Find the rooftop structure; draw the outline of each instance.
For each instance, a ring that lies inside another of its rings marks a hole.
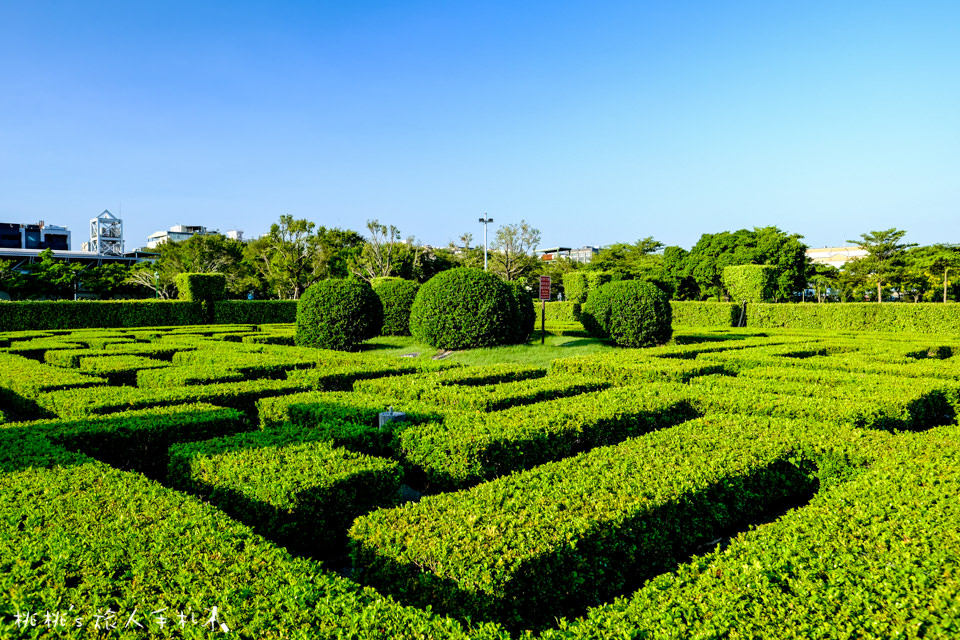
[[[69,251],[71,239],[70,231],[66,227],[45,224],[43,220],[35,224],[11,223],[0,223],[0,249],[26,249],[39,251],[46,249],[65,251]]]
[[[584,246],[578,249],[574,249],[567,247],[557,247],[538,250],[541,255],[540,260],[548,262],[561,258],[569,259],[575,262],[584,263],[589,263],[592,259],[599,251],[601,247],[593,246]]]
[[[845,246],[843,247],[835,247],[813,248],[807,249],[806,254],[814,263],[830,265],[840,269],[844,264],[852,260],[858,259],[869,255],[866,250],[858,246]]]

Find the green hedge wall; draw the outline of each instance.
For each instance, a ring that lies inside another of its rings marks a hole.
[[[0,303],[0,331],[16,331],[21,330],[123,327],[159,326],[206,324],[206,318],[202,303],[198,302],[163,300],[137,300],[133,301],[31,301]]]
[[[226,278],[223,274],[213,273],[181,273],[174,277],[180,299],[190,301],[206,301],[210,302],[225,299]]]
[[[673,317],[672,321],[675,326],[695,327],[736,326],[741,313],[741,306],[733,303],[688,301],[679,301],[673,300],[671,304]]]
[[[893,332],[960,334],[960,305],[937,303],[800,303],[796,304],[750,304],[747,311],[747,323],[749,327],[764,328],[816,329]]]
[[[722,276],[723,283],[732,300],[740,302],[746,301],[751,303],[762,302],[769,302],[774,300],[776,288],[776,270],[769,265],[744,265],[728,266],[723,269]]]
[[[545,320],[548,322],[556,322],[569,323],[580,322],[580,318],[581,304],[578,302],[562,301],[549,301],[544,304]],[[539,300],[532,301],[538,323],[541,315],[541,306],[543,303]]]

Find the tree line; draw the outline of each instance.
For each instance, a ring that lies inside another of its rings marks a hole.
[[[464,245],[439,248],[425,246],[412,236],[402,239],[399,228],[372,220],[367,222],[365,235],[349,230],[319,226],[307,220],[283,214],[267,234],[246,243],[218,234],[195,235],[183,241],[168,241],[156,247],[157,258],[133,264],[107,263],[94,267],[61,260],[48,250],[41,252],[35,261],[22,265],[12,260],[0,260],[0,290],[14,300],[47,299],[74,299],[79,293],[103,299],[155,297],[165,299],[177,297],[176,278],[179,273],[222,273],[226,279],[228,297],[235,299],[298,299],[309,286],[321,280],[354,276],[370,280],[377,277],[392,276],[424,282],[439,272],[459,266],[483,267],[483,247],[471,246],[472,234],[466,233],[460,238]],[[489,269],[509,281],[535,278],[539,261],[533,253],[541,234],[525,222],[499,227],[490,244]]]
[[[722,277],[724,267],[751,264],[772,265],[776,274],[775,301],[880,301],[894,299],[914,301],[957,300],[960,290],[949,278],[960,269],[960,246],[949,244],[922,246],[904,242],[905,230],[870,231],[849,242],[864,249],[868,255],[837,268],[811,262],[801,235],[787,233],[773,226],[705,234],[689,251],[677,246],[665,246],[651,237],[605,246],[586,264],[559,256],[546,262],[534,253],[542,237],[539,230],[524,221],[497,228],[488,251],[489,269],[508,281],[517,281],[533,289],[538,275],[552,276],[554,298],[562,294],[563,274],[578,270],[606,271],[616,280],[640,279],[654,282],[677,300],[727,300]],[[226,278],[228,296],[235,299],[298,299],[311,284],[324,279],[354,276],[366,279],[389,276],[424,282],[439,272],[462,266],[483,268],[484,247],[475,245],[472,233],[461,234],[458,245],[427,247],[411,236],[403,238],[398,227],[368,220],[365,233],[321,226],[283,214],[265,235],[245,243],[219,234],[195,235],[186,240],[161,243],[156,259],[131,265],[112,263],[89,267],[60,260],[47,250],[35,262],[16,268],[13,262],[0,260],[0,289],[14,299],[73,299],[79,290],[101,299],[147,297],[176,298],[175,276],[184,272],[222,273]]]

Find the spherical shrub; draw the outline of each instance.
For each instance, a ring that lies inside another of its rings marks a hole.
[[[599,338],[609,338],[610,302],[607,286],[614,283],[608,283],[590,290],[581,308],[581,315],[580,320],[586,330],[593,336]]]
[[[612,282],[601,287],[605,292],[605,303],[607,311],[606,330],[612,342],[620,346],[629,347],[645,347],[663,344],[669,341],[672,335],[672,312],[668,295],[657,286],[649,282],[634,280],[628,281]]]
[[[383,306],[384,317],[383,326],[381,330],[381,335],[410,335],[409,326],[410,310],[421,285],[415,281],[392,277],[374,278],[371,282],[374,291],[380,299]]]
[[[515,342],[517,334],[517,303],[512,291],[505,282],[493,274],[472,268],[455,268],[438,274],[422,285],[411,308],[409,331],[419,341],[441,349],[462,349],[493,346]]]
[[[532,298],[524,285],[518,282],[506,282],[510,288],[517,307],[516,316],[516,324],[514,336],[512,342],[519,344],[523,344],[527,342],[535,329],[536,321],[536,312]]]
[[[383,308],[380,300],[367,282],[357,278],[323,280],[311,285],[303,294],[297,304],[296,325],[294,341],[296,345],[345,351],[352,350],[360,343],[379,334],[383,321]]]

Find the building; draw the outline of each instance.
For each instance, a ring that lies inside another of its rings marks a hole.
[[[182,225],[175,225],[167,231],[158,231],[148,236],[147,249],[155,249],[160,245],[169,241],[180,242],[186,240],[195,235],[211,235],[220,234],[219,230],[208,230],[205,226]],[[239,230],[229,230],[224,235],[228,238],[242,242],[243,240],[243,231]]]
[[[858,259],[869,255],[867,251],[858,246],[845,246],[843,247],[835,247],[813,248],[807,249],[806,254],[814,263],[831,265],[837,268],[842,268],[844,264],[852,260]]]
[[[62,251],[70,251],[71,235],[69,230],[65,227],[45,224],[43,220],[36,224],[8,223],[0,223],[0,249],[24,249],[41,251],[47,249]]]
[[[584,263],[589,263],[592,259],[599,251],[601,247],[595,246],[584,246],[578,249],[574,249],[567,247],[557,247],[539,250],[541,261],[548,262],[561,258],[568,259],[575,262]]]

